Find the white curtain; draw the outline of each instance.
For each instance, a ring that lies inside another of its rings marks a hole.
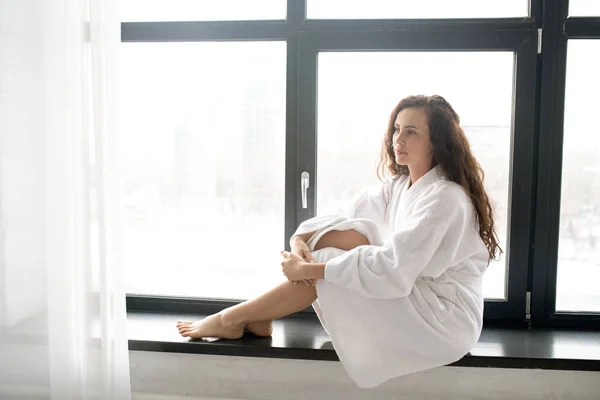
[[[125,304],[120,257],[119,196],[116,112],[118,108],[117,81],[120,29],[115,0],[0,0],[0,399],[130,399],[130,393]]]

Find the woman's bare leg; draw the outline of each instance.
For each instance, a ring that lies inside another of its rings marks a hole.
[[[317,298],[316,290],[313,286],[297,285],[286,281],[260,296],[231,307],[197,322],[187,322],[179,321],[177,326],[182,336],[195,338],[206,337],[218,337],[232,339],[242,337],[244,329],[261,336],[269,336],[272,331],[272,321],[302,310],[312,304]],[[353,230],[333,231],[323,236],[315,246],[315,250],[325,247],[333,247],[348,250],[360,245],[369,244],[366,238],[361,234]]]
[[[302,310],[310,305],[317,297],[315,288],[307,285],[295,285],[291,282],[285,281],[259,297],[249,300],[210,316],[201,321],[188,323],[180,321],[177,325],[182,336],[199,338],[200,337],[219,337],[231,339],[242,337],[245,328],[252,331],[252,326],[247,326],[253,323],[262,322],[261,324],[255,324],[255,328],[262,331],[268,330],[268,334],[261,332],[252,332],[263,336],[270,336],[270,327],[273,320]]]
[[[370,244],[365,236],[355,230],[346,230],[342,231],[331,231],[323,235],[315,245],[314,250],[319,250],[328,247],[332,247],[347,251],[362,245],[368,245]]]

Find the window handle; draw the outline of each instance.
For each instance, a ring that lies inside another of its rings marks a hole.
[[[302,207],[303,209],[307,209],[307,190],[310,184],[310,176],[308,172],[304,170],[301,174],[301,185],[302,203]]]

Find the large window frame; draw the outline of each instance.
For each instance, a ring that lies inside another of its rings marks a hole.
[[[532,271],[532,322],[534,327],[570,327],[600,329],[600,314],[581,312],[556,312],[556,305],[561,197],[566,81],[567,53],[567,44],[568,40],[587,39],[600,39],[600,17],[569,17],[569,0],[546,1],[544,9],[544,38],[542,46],[543,61],[541,67],[539,128],[539,141],[535,238]]]
[[[318,177],[316,124],[317,116],[317,60],[319,52],[348,51],[390,51],[395,52],[412,51],[513,51],[515,55],[515,68],[512,130],[510,164],[509,209],[512,209],[508,231],[508,256],[507,281],[508,287],[506,300],[486,300],[484,316],[489,319],[516,319],[524,315],[526,300],[528,245],[531,239],[529,229],[514,228],[522,225],[529,226],[531,214],[534,138],[535,84],[537,50],[537,31],[485,31],[472,35],[464,31],[435,29],[419,32],[383,32],[379,31],[347,32],[301,32],[299,42],[300,65],[299,116],[298,131],[303,135],[302,146],[298,150],[298,165],[297,178],[305,170],[315,177],[309,188],[309,198],[311,206],[307,209],[297,208],[299,222],[313,216],[316,204],[316,190]]]
[[[529,17],[518,18],[486,19],[307,20],[305,0],[287,0],[287,19],[270,21],[126,22],[122,24],[122,42],[246,41],[285,40],[287,44],[286,89],[285,233],[281,245],[289,250],[288,240],[300,222],[312,216],[316,205],[316,181],[318,177],[316,162],[317,56],[319,51],[511,51],[515,53],[515,71],[509,201],[510,209],[507,301],[490,300],[485,303],[484,319],[486,324],[546,326],[547,322],[565,318],[550,312],[556,289],[556,258],[552,258],[552,246],[557,246],[558,236],[559,201],[553,199],[560,190],[560,147],[562,143],[562,112],[564,108],[564,69],[566,62],[566,40],[561,23],[565,21],[566,34],[589,36],[590,31],[600,37],[596,18],[565,18],[568,2],[548,0],[531,0]],[[181,313],[214,312],[238,302],[219,299],[186,298],[130,295],[127,299],[128,310],[169,311]],[[300,173],[308,170],[312,178],[308,193],[308,209],[301,208]],[[600,321],[600,315],[570,315],[567,322],[571,326],[589,326],[590,321]],[[538,47],[541,40],[543,44],[541,55]]]

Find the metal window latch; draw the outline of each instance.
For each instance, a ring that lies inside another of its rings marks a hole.
[[[307,209],[307,191],[310,184],[310,176],[308,172],[304,170],[301,174],[301,187],[302,203],[302,207],[303,209]]]
[[[532,292],[528,291],[526,293],[526,301],[525,320],[528,324],[528,327],[531,328],[531,293]]]

